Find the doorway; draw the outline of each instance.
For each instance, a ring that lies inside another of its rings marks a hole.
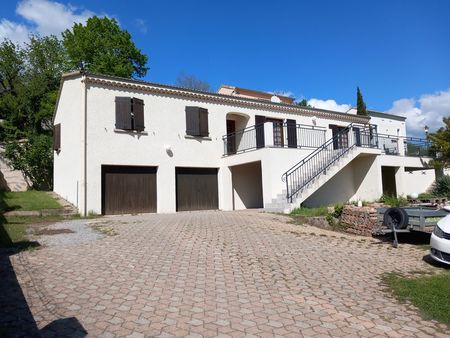
[[[226,124],[227,142],[227,154],[235,154],[236,152],[236,133],[235,135],[236,129],[236,121],[232,120],[226,120]]]
[[[397,197],[396,185],[396,181],[395,176],[398,169],[398,167],[381,166],[382,174],[382,185],[383,195]]]
[[[349,148],[348,147],[348,134],[349,128],[335,125],[329,125],[329,127],[332,131],[333,143],[333,150]]]
[[[276,147],[283,147],[284,145],[283,121],[284,120],[270,118],[266,118],[266,122],[272,122],[273,124],[273,145]]]

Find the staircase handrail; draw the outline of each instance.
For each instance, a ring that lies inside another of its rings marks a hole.
[[[292,197],[305,186],[313,180],[324,171],[338,159],[341,157],[351,149],[356,146],[356,140],[352,138],[350,144],[350,137],[348,140],[349,142],[345,148],[339,148],[343,150],[334,158],[328,163],[325,163],[322,167],[318,168],[317,172],[310,177],[304,182],[303,182],[294,189],[289,189],[289,183],[288,179],[291,175],[299,170],[309,162],[317,157],[326,149],[332,144],[339,139],[346,133],[357,128],[365,130],[368,126],[354,123],[351,123],[343,129],[335,134],[332,138],[328,139],[325,143],[320,146],[299,162],[286,171],[282,176],[282,181],[286,183],[286,191],[287,199],[292,203]]]

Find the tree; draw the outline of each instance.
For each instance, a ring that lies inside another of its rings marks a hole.
[[[2,140],[5,144],[5,156],[14,169],[21,170],[33,187],[40,189],[50,189],[52,185],[52,120],[61,74],[68,69],[64,47],[60,41],[54,36],[40,37],[32,36],[26,45],[20,48],[7,39],[0,44],[0,115],[5,121],[2,125]]]
[[[433,161],[433,165],[438,168],[446,168],[450,167],[450,117],[444,117],[443,119],[444,127],[439,128],[435,133],[431,133],[427,136],[432,143],[431,150],[435,155],[436,159]]]
[[[78,23],[74,24],[71,30],[67,29],[62,34],[63,40],[63,44],[67,51],[69,59],[69,64],[72,69],[81,68],[91,72],[123,77],[127,78],[144,77],[149,69],[146,65],[149,58],[137,48],[134,43],[129,32],[120,28],[116,20],[105,17],[101,18],[95,16],[88,19],[85,25]]]
[[[21,76],[24,68],[25,58],[24,52],[9,40],[4,40],[0,45],[0,119],[5,120],[10,119],[13,114],[19,110],[19,103],[18,96],[22,89]],[[0,141],[4,141],[6,137],[7,122],[0,124]]]
[[[300,100],[302,101],[297,101],[296,104],[297,106],[304,107],[311,107],[311,105],[309,105],[307,100],[305,99]]]
[[[199,79],[194,75],[182,73],[180,73],[177,78],[176,83],[176,85],[184,88],[196,90],[201,91],[210,92],[211,90],[211,86],[206,82]]]
[[[366,116],[368,115],[366,105],[363,99],[363,97],[360,91],[359,87],[357,87],[357,115],[361,115]]]

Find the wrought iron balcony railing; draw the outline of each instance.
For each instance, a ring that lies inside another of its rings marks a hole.
[[[309,148],[313,149],[322,145],[326,139],[326,128],[297,124],[270,122],[266,122],[261,124],[255,125],[223,136],[224,150],[224,155],[231,155],[266,147],[287,148]]]

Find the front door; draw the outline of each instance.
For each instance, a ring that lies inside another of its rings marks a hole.
[[[348,133],[349,129],[347,127],[343,127],[334,125],[329,125],[330,129],[332,129],[333,144],[333,148],[334,150],[347,148],[348,146]]]
[[[235,132],[236,130],[235,121],[233,120],[228,120],[226,121],[226,125],[227,131],[226,129],[227,135],[227,154],[232,154],[236,153],[236,136]]]
[[[273,124],[273,136],[274,146],[279,147],[283,147],[284,143],[283,124],[283,120],[277,119],[266,118],[266,122],[272,122]]]

